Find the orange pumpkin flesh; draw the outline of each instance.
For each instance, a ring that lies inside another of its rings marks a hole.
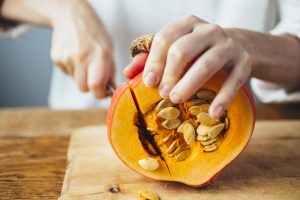
[[[150,107],[161,99],[157,89],[146,87],[142,82],[141,73],[127,83],[118,87],[113,96],[108,115],[108,137],[115,152],[122,161],[129,167],[135,171],[145,176],[153,179],[180,182],[192,186],[198,187],[205,186],[213,182],[223,169],[238,156],[245,147],[250,139],[253,130],[255,119],[255,114],[254,103],[251,95],[244,86],[237,94],[227,110],[227,115],[230,120],[230,127],[226,133],[226,137],[218,149],[212,152],[203,152],[202,147],[199,142],[195,142],[191,149],[191,155],[185,160],[177,162],[172,158],[165,156],[164,151],[160,149],[162,155],[155,155],[151,153],[151,148],[147,149],[147,145],[141,143],[148,139],[139,130],[137,124],[138,116],[142,117],[146,127],[150,127],[159,128],[151,114],[146,114]],[[202,87],[218,92],[225,79],[225,74],[218,73]],[[159,168],[155,170],[151,171],[144,170],[137,162],[146,157],[152,157],[158,160]],[[139,111],[142,115],[137,115]],[[160,129],[157,131],[164,131]]]

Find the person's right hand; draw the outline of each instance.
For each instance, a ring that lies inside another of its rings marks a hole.
[[[62,71],[74,78],[81,92],[86,92],[91,91],[96,98],[105,98],[107,95],[107,90],[108,84],[114,84],[113,81],[114,71],[112,42],[102,23],[94,11],[86,1],[79,0],[62,1],[61,7],[63,12],[55,14],[52,20],[53,31],[51,53],[51,59]]]

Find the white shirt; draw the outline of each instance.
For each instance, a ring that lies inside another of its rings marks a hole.
[[[300,0],[137,0],[89,0],[90,3],[96,11],[105,25],[113,40],[115,49],[114,55],[117,74],[116,75],[117,84],[125,80],[122,74],[123,68],[130,62],[129,51],[129,46],[132,40],[141,35],[149,33],[156,33],[163,27],[187,15],[192,14],[197,16],[211,23],[215,23],[225,27],[232,27],[243,28],[256,31],[269,32],[273,34],[289,33],[300,36]],[[107,107],[109,100],[95,100],[91,94],[83,94],[77,88],[76,84],[71,78],[54,68],[49,99],[49,104],[52,108],[59,109],[76,109],[87,108],[93,106]],[[264,87],[264,82],[255,78],[251,83],[255,93],[259,99],[265,102],[289,100],[300,100],[300,92],[293,93],[293,98],[282,89],[277,87]]]

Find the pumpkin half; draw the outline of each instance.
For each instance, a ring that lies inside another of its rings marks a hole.
[[[206,117],[207,107],[195,114],[191,114],[190,102],[209,105],[213,99],[202,98],[195,94],[189,101],[179,105],[172,105],[170,102],[163,106],[160,102],[162,101],[157,88],[148,88],[142,83],[141,73],[131,80],[126,83],[121,84],[114,93],[108,114],[108,138],[117,156],[129,167],[135,171],[149,178],[160,180],[180,182],[191,186],[198,187],[209,185],[214,181],[224,168],[236,158],[246,146],[249,141],[253,131],[255,120],[255,107],[253,99],[247,87],[243,86],[237,93],[222,119],[217,120],[208,126],[199,119],[199,114]],[[203,87],[204,90],[212,91],[217,94],[226,78],[224,73],[218,73],[207,82]],[[192,124],[195,129],[186,129],[178,128],[185,122],[190,122],[194,120]],[[218,137],[213,138],[208,137],[214,134],[211,130],[219,125],[223,128],[217,133]],[[198,108],[195,103],[194,108]],[[174,123],[177,119],[178,124]],[[155,161],[153,164],[149,161]],[[206,146],[203,144],[210,144]]]

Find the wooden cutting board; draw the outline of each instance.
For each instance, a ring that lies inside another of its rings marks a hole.
[[[106,130],[104,126],[87,127],[76,130],[71,136],[68,153],[68,163],[61,195],[60,200],[74,199],[104,199],[125,200],[138,199],[138,190],[149,190],[158,194],[162,200],[170,200],[219,199],[225,200],[228,199],[232,200],[237,199],[268,199],[272,200],[281,199],[300,199],[300,120],[293,121],[261,121],[257,122],[254,134],[249,145],[246,149],[224,172],[213,185],[203,189],[199,189],[186,186],[182,184],[152,180],[144,177],[132,171],[123,164],[116,156],[109,145],[106,134]]]

